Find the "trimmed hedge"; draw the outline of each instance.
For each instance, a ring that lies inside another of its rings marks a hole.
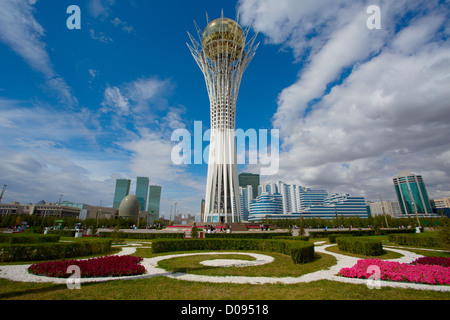
[[[152,242],[152,249],[153,253],[171,252],[178,251],[211,250],[243,250],[264,251],[275,252],[290,255],[294,263],[298,264],[310,262],[314,259],[314,244],[309,243],[302,241],[276,240],[268,239],[229,239],[220,238],[216,239],[191,239],[177,240],[173,239],[163,240],[156,240]]]
[[[121,231],[119,232],[115,232],[116,236],[122,239],[155,239],[166,238],[173,239],[171,238],[179,239],[183,239],[184,237],[184,233],[143,233],[125,232]],[[99,236],[105,238],[111,238],[113,235],[114,230],[110,232],[106,231],[101,231],[103,232],[99,232]]]
[[[0,262],[36,261],[62,259],[96,254],[109,253],[111,248],[111,240],[103,239],[81,239],[71,242],[43,243],[19,244],[4,244],[0,245]]]
[[[76,230],[70,229],[66,229],[68,230],[50,230],[49,229],[48,234],[55,234],[64,237],[75,237]]]
[[[330,234],[329,236],[328,234],[328,239],[330,243],[336,243],[336,238],[338,237],[342,237],[346,235],[338,234]]]
[[[332,231],[308,231],[309,235],[313,238],[325,238],[329,236],[331,234],[336,234],[348,236],[368,236],[375,235],[375,231],[373,230],[337,230],[339,231],[334,230]]]
[[[294,240],[309,241],[309,236],[276,236],[271,239],[279,239],[290,240]]]
[[[416,232],[415,228],[407,229],[398,229],[392,228],[394,229],[380,229],[379,232],[382,235],[397,234],[402,233],[400,234],[410,233],[414,233]]]
[[[290,232],[256,232],[249,232],[247,233],[205,233],[205,238],[232,238],[249,239],[247,238],[256,239],[271,239],[271,238],[283,236],[284,237],[290,237],[292,236]]]
[[[437,237],[420,234],[389,234],[388,237],[389,241],[395,243],[399,245],[406,245],[420,247],[439,247],[440,245],[439,239]]]
[[[362,237],[337,237],[336,240],[339,250],[340,250],[352,253],[365,255],[370,256],[378,256],[383,254],[383,248],[382,244],[380,240],[369,239]]]
[[[29,243],[37,243],[54,242],[58,242],[61,236],[57,235],[46,235],[30,233],[0,233],[0,243],[12,244]]]

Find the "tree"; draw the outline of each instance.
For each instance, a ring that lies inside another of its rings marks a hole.
[[[196,223],[194,223],[192,227],[190,235],[191,235],[191,238],[197,238],[199,234],[198,229],[196,225]]]

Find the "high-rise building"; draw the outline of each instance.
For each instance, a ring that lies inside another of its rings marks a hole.
[[[401,213],[400,208],[398,201],[379,201],[377,202],[371,202],[369,203],[370,211],[371,215],[373,216],[384,215],[382,216],[387,215],[397,218],[399,217]]]
[[[147,207],[147,201],[149,182],[149,178],[147,177],[137,177],[136,184],[136,197],[138,198],[140,205],[140,209],[141,211],[145,211]]]
[[[244,188],[243,187],[239,187],[240,191],[241,211],[241,221],[248,221],[249,213],[250,209],[250,205],[253,199],[254,199],[253,194],[253,185],[249,185]]]
[[[236,102],[242,77],[244,72],[252,59],[258,45],[254,46],[256,35],[247,42],[248,28],[243,30],[237,22],[224,17],[209,22],[203,32],[198,30],[199,42],[189,34],[192,44],[188,46],[195,60],[203,73],[205,80],[210,102],[211,129],[206,190],[204,222],[239,222],[241,213],[240,206],[238,172],[235,135],[236,111]]]
[[[309,188],[300,188],[299,192],[300,202],[300,212],[311,206],[324,205],[324,201],[328,196],[328,194],[326,190],[312,190]]]
[[[393,179],[395,189],[402,214],[432,214],[432,210],[425,184],[421,175],[416,175],[405,170],[401,174],[397,175]]]
[[[302,211],[301,216],[307,218],[312,217],[332,219],[338,217],[354,217],[367,218],[368,214],[364,197],[355,197],[348,194],[334,194],[325,198],[323,205],[314,205],[306,208]]]
[[[254,199],[257,197],[258,193],[258,187],[260,183],[260,176],[259,174],[247,173],[240,173],[239,176],[239,186],[243,188],[247,188],[248,185],[251,185],[252,189],[253,189],[252,194]]]
[[[157,185],[151,185],[149,188],[148,205],[148,209],[147,211],[151,214],[155,215],[156,218],[159,218],[160,209],[160,205],[161,193],[162,187]]]
[[[117,179],[116,182],[115,192],[113,204],[113,208],[118,209],[122,201],[129,193],[131,182],[131,180],[127,179]]]
[[[277,193],[271,194],[264,192],[251,202],[250,206],[249,215],[249,221],[260,221],[266,219],[275,219],[283,216],[283,209],[282,196]]]

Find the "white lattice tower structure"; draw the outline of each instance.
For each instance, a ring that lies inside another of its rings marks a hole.
[[[236,114],[236,103],[242,76],[253,57],[258,46],[255,42],[256,34],[246,43],[249,27],[243,30],[236,21],[223,17],[223,11],[221,18],[209,22],[207,17],[207,27],[202,32],[196,24],[199,42],[188,33],[192,44],[188,46],[194,58],[204,75],[210,102],[211,130],[205,204],[205,211],[203,217],[203,222],[240,222],[240,202],[235,132]],[[239,21],[239,15],[236,20]]]

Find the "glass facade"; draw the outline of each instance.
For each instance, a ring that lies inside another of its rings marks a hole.
[[[153,185],[149,187],[148,206],[147,212],[154,214],[157,218],[159,218],[160,208],[160,203],[162,186]]]
[[[260,183],[260,175],[258,174],[246,173],[242,173],[238,175],[239,181],[239,186],[243,188],[247,188],[248,185],[251,185],[253,190],[252,191],[252,195],[253,195],[252,199],[256,198],[258,194],[258,187]]]
[[[300,191],[300,211],[302,211],[311,206],[323,205],[325,200],[328,196],[328,194],[326,190],[312,190],[308,188],[300,188],[299,193]]]
[[[141,211],[145,211],[147,206],[147,198],[148,194],[149,178],[147,177],[137,177],[136,184],[136,197],[138,198],[140,205],[140,209]]]
[[[394,186],[402,214],[416,214],[414,213],[422,214],[427,213],[431,214],[432,210],[426,187],[423,181],[422,176],[413,174],[404,170],[401,174],[393,178]]]
[[[126,197],[129,193],[131,182],[131,180],[127,179],[117,179],[116,182],[115,192],[113,204],[113,208],[118,209],[122,200]]]
[[[272,194],[266,193],[262,193],[264,194],[259,195],[256,199],[251,202],[250,206],[249,217],[249,221],[254,221],[263,220],[267,218],[273,218],[279,215],[283,215],[283,205],[282,198],[281,194],[276,193]]]

